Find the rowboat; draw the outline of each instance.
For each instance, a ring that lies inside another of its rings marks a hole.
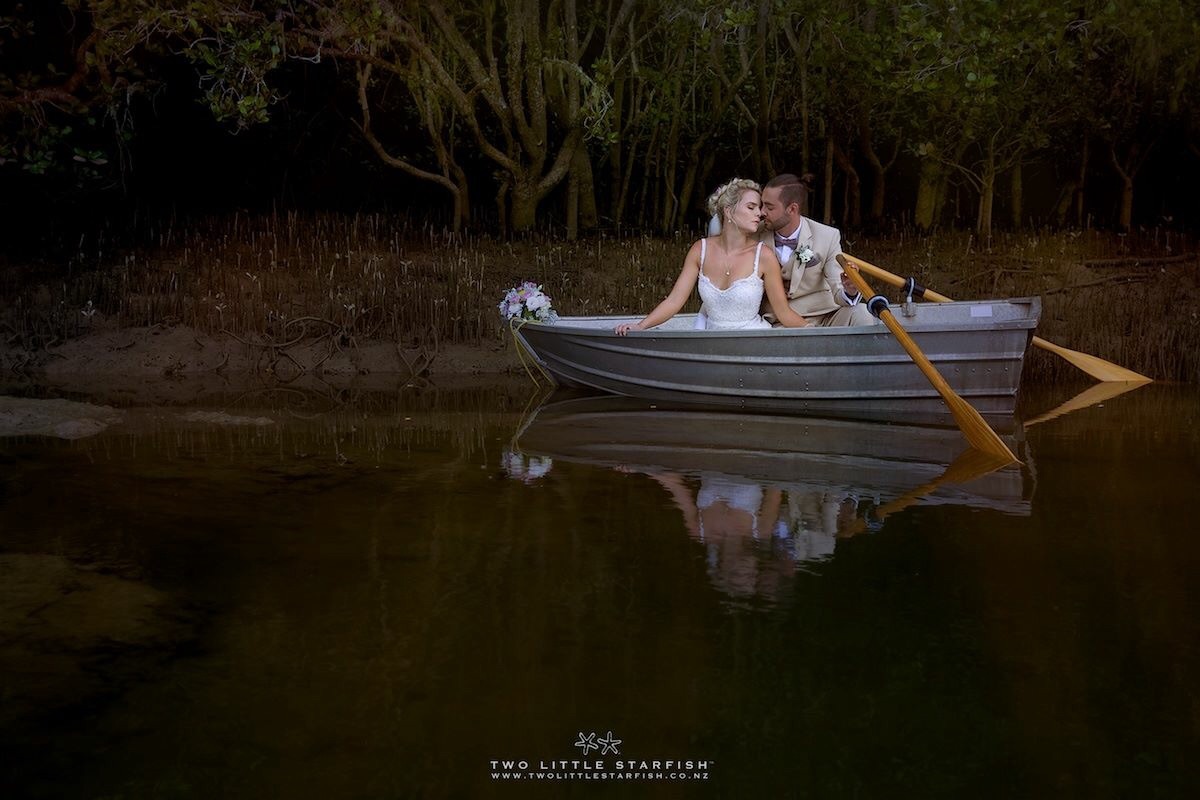
[[[796,412],[841,417],[941,422],[947,417],[946,403],[883,324],[852,327],[723,331],[695,330],[695,314],[679,314],[660,327],[617,336],[614,327],[640,318],[625,316],[562,316],[552,323],[518,322],[512,328],[522,347],[557,384],[638,398],[747,410]],[[893,313],[954,391],[983,414],[1000,420],[1013,414],[1026,352],[1040,317],[1041,301],[1037,298],[908,304]]]

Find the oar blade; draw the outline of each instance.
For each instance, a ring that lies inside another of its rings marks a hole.
[[[983,418],[978,411],[958,395],[953,393],[948,396],[943,393],[943,398],[968,442],[974,448],[990,456],[994,456],[1009,463],[1015,462],[1019,460]]]
[[[1150,378],[1099,357],[1062,347],[1034,335],[1032,344],[1060,356],[1077,368],[1098,380],[1108,382],[1152,382]],[[866,273],[895,287],[907,286],[907,279],[853,256],[844,253],[836,256],[844,268],[847,262],[852,263]],[[950,298],[927,289],[923,289],[923,298],[933,302],[951,302]]]
[[[1036,346],[1053,353],[1100,381],[1113,382],[1131,382],[1144,383],[1151,382],[1153,379],[1095,356],[1066,348],[1048,341],[1035,335],[1031,342]]]

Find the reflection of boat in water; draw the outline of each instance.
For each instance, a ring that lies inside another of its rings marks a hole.
[[[734,413],[685,408],[660,408],[641,400],[607,397],[580,397],[549,402],[538,409],[519,432],[518,445],[527,453],[578,462],[649,472],[658,470],[726,475],[765,485],[850,489],[864,496],[892,499],[937,481],[964,450],[960,431],[956,428],[892,424],[781,415]],[[962,472],[932,486],[922,503],[956,503],[1027,516],[1032,482],[1018,464],[962,480]],[[1022,444],[1008,437],[1008,445],[1016,451]]]
[[[1029,514],[1033,473],[1019,465],[1000,465],[970,449],[965,454],[959,429],[775,415],[735,413],[686,408],[660,408],[641,400],[607,397],[578,397],[545,403],[526,421],[515,441],[523,455],[545,467],[550,459],[593,465],[646,474],[663,487],[679,510],[689,535],[704,547],[706,568],[713,585],[731,598],[777,599],[800,564],[832,558],[838,540],[876,527],[889,515],[915,504],[956,504],[1025,516]]]

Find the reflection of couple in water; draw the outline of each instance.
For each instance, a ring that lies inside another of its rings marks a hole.
[[[778,594],[787,578],[795,571],[797,562],[825,560],[833,555],[836,537],[856,517],[857,501],[852,492],[789,486],[786,490],[716,473],[702,473],[699,488],[694,490],[680,473],[670,472],[649,473],[668,492],[681,511],[689,534],[705,547],[708,573],[717,588],[737,598],[758,595],[770,598]]]

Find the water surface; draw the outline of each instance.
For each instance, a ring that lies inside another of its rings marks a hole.
[[[957,431],[558,402],[535,409],[508,393],[411,391],[314,402],[269,393],[192,407],[127,408],[106,432],[72,441],[38,437],[0,438],[0,783],[9,797],[911,796],[1179,797],[1198,784],[1193,755],[1200,744],[1200,626],[1194,613],[1200,552],[1191,519],[1200,451],[1196,389],[1154,385],[1005,433],[1026,464],[986,474],[960,455]],[[1032,421],[1073,392],[1032,391],[1022,417]]]

